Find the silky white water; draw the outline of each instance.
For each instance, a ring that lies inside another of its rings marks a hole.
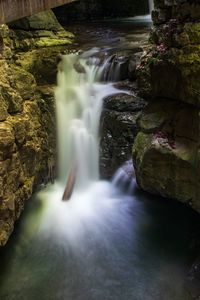
[[[45,211],[39,231],[42,236],[53,235],[55,240],[63,245],[67,251],[71,246],[74,252],[79,251],[81,244],[83,246],[87,240],[86,235],[92,230],[94,235],[100,240],[104,239],[103,236],[103,227],[108,225],[106,221],[114,222],[122,216],[123,212],[118,205],[121,201],[119,197],[119,191],[115,185],[108,182],[99,181],[99,127],[102,105],[104,97],[119,92],[111,83],[100,83],[97,81],[101,78],[106,66],[105,62],[99,65],[96,57],[90,58],[100,49],[94,48],[80,55],[76,54],[65,55],[59,67],[58,80],[58,84],[55,95],[56,101],[58,132],[58,151],[59,173],[57,182],[52,186],[48,187],[39,193],[39,197],[44,201]],[[65,202],[61,201],[65,187],[70,171],[76,165],[77,171],[75,185],[73,193],[69,202]],[[125,226],[126,222],[119,226]]]
[[[154,8],[154,4],[153,0],[149,0],[149,11],[151,15],[151,13]]]
[[[59,177],[56,183],[48,186],[29,202],[20,223],[9,243],[5,249],[0,250],[0,299],[7,300],[147,300],[188,300],[184,287],[185,276],[188,271],[187,263],[190,259],[187,247],[190,243],[189,233],[193,236],[196,225],[189,227],[195,219],[192,213],[167,199],[157,201],[155,197],[144,193],[138,189],[136,183],[127,181],[123,168],[118,171],[112,183],[99,180],[98,161],[99,131],[99,123],[103,97],[118,91],[110,83],[102,84],[97,81],[102,75],[105,64],[99,65],[98,60],[93,54],[100,52],[99,48],[95,48],[79,56],[75,54],[64,57],[63,63],[59,64],[58,87],[56,93],[56,99],[58,130],[58,151]],[[78,168],[76,185],[70,201],[61,201],[69,171],[75,164]],[[95,34],[100,30],[94,27]]]
[[[58,75],[58,86],[56,92],[56,100],[58,127],[59,175],[59,181],[65,183],[71,169],[75,166],[77,167],[76,185],[76,189],[85,189],[91,182],[99,179],[99,124],[103,98],[107,95],[118,92],[111,84],[101,84],[97,82],[103,70],[103,67],[96,66],[95,61],[91,65],[86,58],[80,58],[76,53],[63,57]],[[86,57],[95,53],[96,49],[93,49],[82,56]],[[80,69],[80,73],[76,71],[76,67]]]

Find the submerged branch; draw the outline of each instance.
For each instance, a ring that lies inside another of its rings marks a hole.
[[[73,166],[69,174],[67,181],[66,186],[62,199],[63,201],[67,201],[70,200],[71,197],[73,192],[76,179],[77,171],[77,166],[75,166],[77,165]]]

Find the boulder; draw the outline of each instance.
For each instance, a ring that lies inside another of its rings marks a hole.
[[[62,29],[62,27],[56,18],[54,14],[50,9],[49,11],[41,12],[37,14],[27,17],[21,19],[13,22],[9,23],[9,27],[13,29],[30,30],[53,30],[58,31]]]
[[[135,167],[137,182],[141,188],[151,193],[161,195],[168,198],[174,198],[191,206],[196,210],[200,212],[200,173],[199,168],[200,164],[199,159],[199,110],[193,106],[181,104],[175,101],[166,101],[166,99],[161,99],[160,101],[148,104],[138,121],[140,131],[135,140],[133,151],[133,158]]]
[[[137,48],[131,50],[119,51],[110,55],[111,56],[107,59],[106,66],[102,75],[102,80],[105,81],[109,81],[114,82],[121,81],[129,79],[130,80],[135,80],[136,78],[136,69],[139,63],[140,58],[142,54],[142,49],[141,49],[137,47]]]
[[[147,103],[144,100],[138,97],[131,95],[123,93],[118,94],[109,96],[104,99],[104,103],[103,110],[101,118],[101,131],[100,154],[100,170],[102,178],[111,178],[120,165],[121,165],[131,157],[131,151],[133,142],[138,130],[136,121],[139,116],[141,111]]]

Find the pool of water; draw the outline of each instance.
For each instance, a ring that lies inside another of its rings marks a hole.
[[[152,25],[151,21],[150,16],[139,16],[139,17],[119,19],[116,20],[110,19],[99,22],[86,22],[76,23],[72,25],[67,25],[66,30],[73,32],[75,35],[75,39],[76,45],[71,46],[77,50],[82,50],[89,49],[93,47],[102,47],[113,48],[130,49],[139,46],[139,47],[148,43],[149,33],[150,29]]]
[[[142,192],[135,186],[133,195],[126,195],[122,193],[107,182],[93,183],[85,192],[75,194],[71,202],[61,202],[62,190],[57,186],[49,187],[31,200],[15,232],[6,247],[0,251],[0,299],[7,300],[33,300],[37,299],[44,300],[89,300],[126,300],[130,299],[139,300],[183,300],[190,299],[185,288],[185,279],[194,254],[191,247],[193,239],[199,227],[199,218],[195,213],[178,203],[165,199],[160,199]]]

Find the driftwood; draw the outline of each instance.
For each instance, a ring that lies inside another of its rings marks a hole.
[[[76,179],[77,172],[77,168],[75,165],[71,170],[68,177],[65,190],[62,198],[63,201],[67,201],[70,200],[70,199],[72,195]]]

